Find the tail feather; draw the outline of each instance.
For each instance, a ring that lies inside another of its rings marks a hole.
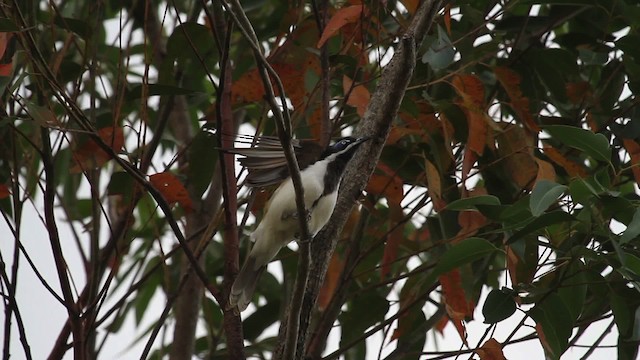
[[[256,264],[256,258],[250,255],[240,271],[232,286],[229,298],[229,308],[237,307],[238,311],[241,312],[245,310],[251,301],[254,292],[257,284],[257,281],[266,267],[265,265],[260,265]]]

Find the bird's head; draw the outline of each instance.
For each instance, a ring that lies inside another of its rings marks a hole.
[[[355,152],[359,147],[362,144],[371,138],[367,136],[358,138],[348,136],[340,139],[339,139],[334,143],[327,148],[323,157],[321,158],[336,157],[342,158],[348,160],[352,157]]]

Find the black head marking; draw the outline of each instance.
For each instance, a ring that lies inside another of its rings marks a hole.
[[[327,171],[324,178],[325,189],[323,194],[328,194],[334,192],[339,184],[347,164],[351,159],[361,144],[370,139],[369,137],[353,138],[355,137],[345,137],[337,141],[326,150],[323,158],[328,158],[334,155],[335,157],[327,166]]]

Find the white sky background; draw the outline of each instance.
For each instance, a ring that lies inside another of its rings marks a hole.
[[[42,285],[32,272],[25,259],[21,256],[18,280],[17,299],[34,359],[42,359],[48,355],[67,317],[66,311]],[[46,228],[40,218],[41,210],[37,211],[28,203],[24,211],[21,237],[28,253],[51,285],[60,294],[58,282]],[[111,335],[99,359],[136,359],[140,357],[146,338],[132,347],[133,340],[159,317],[164,307],[164,295],[156,293],[139,328],[135,326],[133,316],[128,317],[121,331]],[[60,236],[71,274],[83,274],[84,270],[70,232],[64,221],[64,215],[57,211]],[[454,327],[450,323],[445,330],[444,336],[429,334],[425,351],[449,351],[461,348],[461,341]],[[508,359],[544,359],[543,351],[538,339],[508,346],[503,350]],[[382,357],[395,350],[395,341],[389,344],[388,340],[395,328],[395,322],[387,332],[387,338],[383,341],[381,332],[368,339],[368,359],[377,359],[379,350],[382,345]],[[483,296],[476,309],[475,320],[467,324],[468,338],[470,346],[478,345],[478,340],[485,332],[488,326],[482,323],[481,308],[489,289],[485,289]],[[12,234],[4,221],[0,221],[0,251],[6,264],[5,269],[10,272],[14,247]],[[515,327],[524,315],[519,310],[511,318],[498,324],[493,337],[502,342]],[[607,324],[607,320],[596,326],[592,326],[578,343],[588,345],[598,338]],[[11,347],[12,359],[24,359],[22,347],[19,341],[17,329],[13,320]],[[616,347],[597,349],[592,355],[594,359],[616,358]],[[337,326],[331,333],[326,354],[339,348],[340,330]],[[579,359],[585,353],[580,349],[571,348],[564,354],[563,359]],[[116,19],[107,26],[109,39],[115,39],[115,34],[118,30],[118,23]],[[616,345],[617,333],[614,329],[600,345]],[[79,197],[89,197],[88,188],[85,181]],[[403,281],[396,285],[397,292],[390,295],[389,300],[396,300]],[[387,317],[398,312],[398,305],[391,305]],[[282,272],[278,264],[271,264],[269,270],[278,273]],[[85,278],[75,278],[77,288],[82,288]],[[516,338],[528,334],[531,329],[524,327]],[[270,336],[277,333],[277,326],[272,326],[268,331]],[[427,305],[424,312],[429,316],[435,309]],[[168,160],[157,157],[154,161],[159,165]],[[511,286],[504,275],[503,286]],[[0,322],[4,323],[4,312],[0,312]],[[72,352],[68,351],[65,359],[72,359]],[[103,225],[103,239],[108,235]],[[251,312],[245,312],[242,317],[246,318]],[[468,359],[470,355],[464,355],[460,359]],[[156,343],[162,338],[162,331]],[[107,178],[103,184],[109,183]],[[81,231],[81,236],[87,237]]]

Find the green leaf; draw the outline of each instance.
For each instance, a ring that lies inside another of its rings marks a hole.
[[[435,72],[446,68],[454,61],[456,51],[448,36],[446,31],[440,26],[438,26],[438,37],[431,45],[427,51],[422,57],[422,63],[428,63]]]
[[[534,308],[528,313],[536,322],[541,325],[543,330],[545,339],[549,346],[548,355],[550,359],[559,359],[562,354],[567,349],[568,340],[571,335],[573,326],[573,321],[571,318],[571,313],[567,306],[557,294],[553,293],[549,293],[543,300],[536,304]]]
[[[542,228],[552,225],[564,222],[574,221],[575,219],[573,216],[563,211],[558,210],[558,211],[549,212],[542,215],[530,222],[510,237],[507,243],[510,244],[531,233]]]
[[[135,183],[134,179],[128,173],[124,172],[114,172],[111,176],[109,183],[107,187],[107,195],[123,195],[123,199],[126,204],[131,201],[134,191]]]
[[[550,134],[554,138],[560,141],[570,147],[578,149],[586,153],[597,161],[610,162],[611,154],[611,148],[609,145],[609,140],[602,134],[596,134],[588,130],[576,127],[561,125],[544,126],[544,130]]]
[[[218,152],[216,149],[216,135],[208,131],[201,130],[195,136],[189,148],[188,152],[189,168],[188,167],[189,190],[194,198],[200,198],[211,183],[215,166],[218,160]]]
[[[17,32],[20,30],[19,28],[14,22],[7,18],[0,18],[0,32]]]
[[[438,276],[454,269],[460,266],[484,257],[498,250],[495,246],[486,240],[481,238],[473,237],[464,240],[450,248],[442,255],[433,271],[433,276]]]
[[[539,216],[545,212],[562,194],[567,188],[567,187],[548,180],[539,180],[536,184],[531,194],[530,201],[530,209],[533,216]]]
[[[637,208],[635,212],[631,221],[622,235],[620,239],[620,244],[625,244],[637,237],[640,233],[640,208]]]
[[[490,195],[483,195],[479,196],[471,197],[456,200],[448,204],[445,208],[447,210],[459,211],[460,210],[477,209],[475,205],[500,205],[500,200],[496,196]]]
[[[513,298],[513,290],[505,288],[501,290],[493,289],[488,295],[483,306],[482,311],[484,318],[485,318],[484,323],[489,324],[497,323],[510,317],[516,310],[516,304]]]
[[[266,304],[258,307],[256,311],[243,321],[244,338],[253,342],[265,329],[275,323],[279,318],[280,313],[279,310],[281,305],[279,301],[270,301]]]

